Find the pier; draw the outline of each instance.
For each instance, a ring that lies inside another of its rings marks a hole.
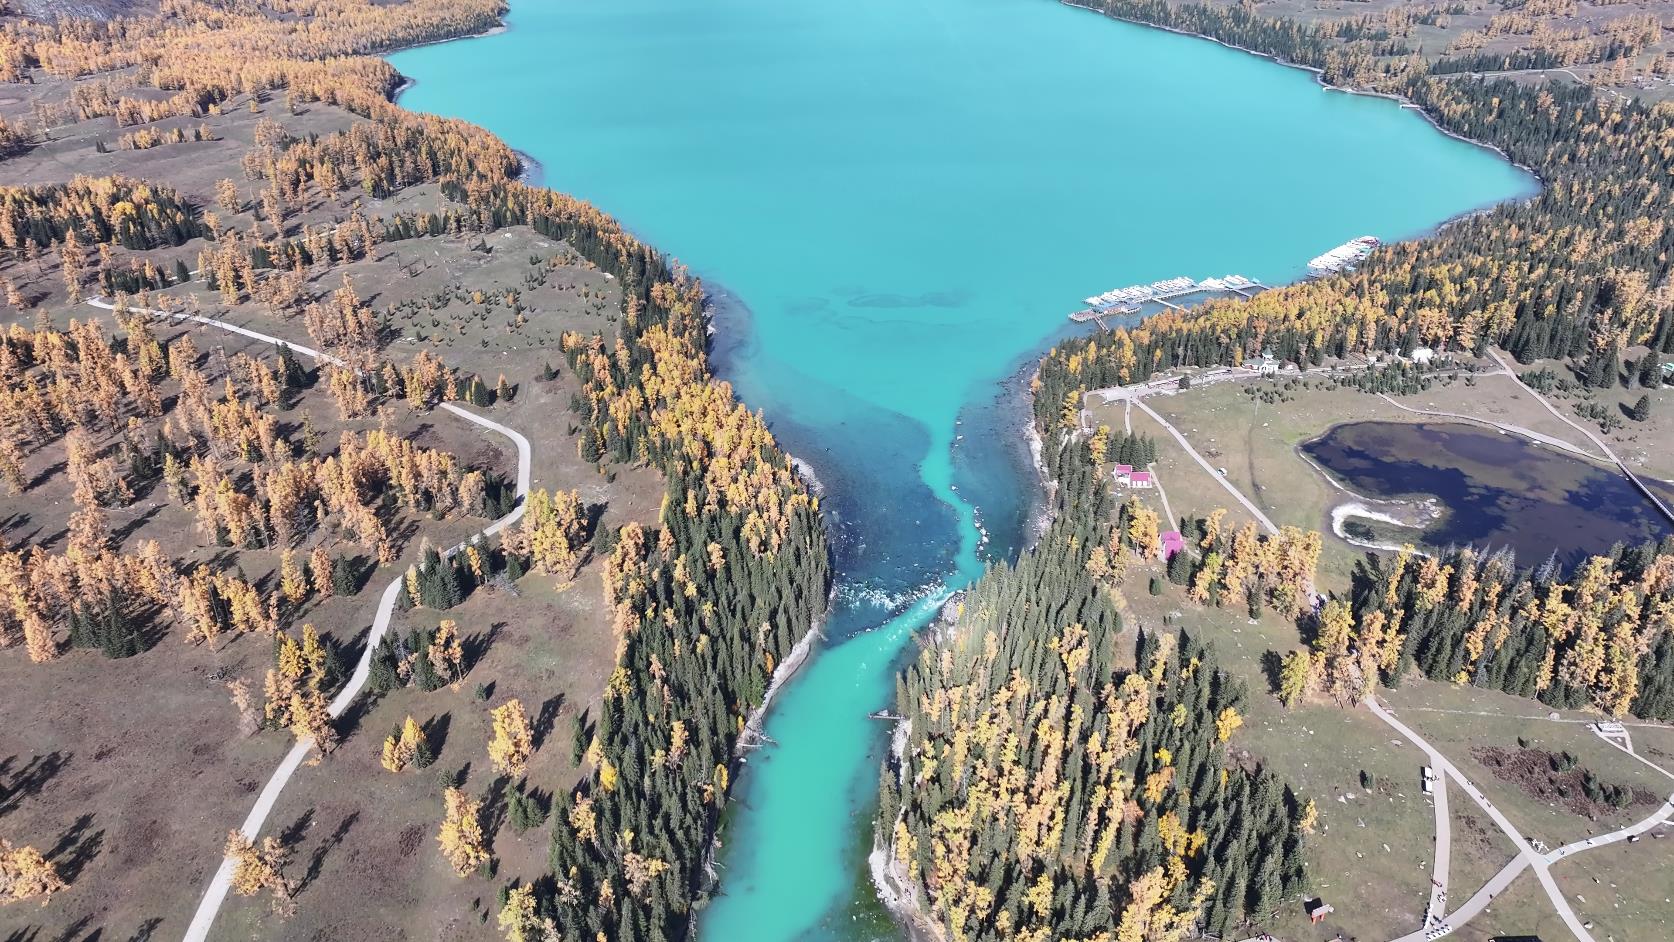
[[[1200,281],[1183,276],[1159,281],[1146,285],[1134,285],[1109,291],[1083,300],[1088,307],[1069,314],[1070,320],[1077,323],[1096,322],[1102,329],[1109,330],[1102,318],[1106,315],[1131,315],[1140,313],[1146,303],[1158,303],[1171,310],[1181,311],[1185,308],[1173,300],[1196,294],[1231,293],[1247,299],[1267,287],[1259,282],[1241,275],[1234,274]]]
[[[1320,277],[1351,270],[1363,261],[1382,243],[1374,236],[1363,236],[1352,240],[1310,260],[1307,267],[1311,276]]]

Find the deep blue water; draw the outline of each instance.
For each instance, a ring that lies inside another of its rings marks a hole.
[[[508,33],[403,52],[391,60],[416,82],[404,105],[480,122],[541,162],[547,183],[591,200],[719,286],[715,363],[751,406],[763,409],[784,445],[817,470],[836,531],[840,591],[825,650],[776,704],[766,730],[780,744],[752,755],[722,856],[722,893],[701,919],[704,936],[723,941],[889,935],[856,888],[884,729],[864,715],[890,700],[898,660],[942,596],[1018,546],[1036,487],[1020,448],[1021,376],[1084,296],[1129,283],[1240,272],[1272,284],[1300,276],[1307,259],[1356,235],[1414,238],[1455,214],[1533,191],[1532,181],[1487,151],[1446,137],[1390,101],[1323,91],[1308,74],[1193,39],[1123,24],[1040,0],[856,0],[843,4],[718,0],[514,0]]]
[[[1359,422],[1341,425],[1302,447],[1307,454],[1357,493],[1380,499],[1435,497],[1447,510],[1442,519],[1421,533],[1421,541],[1436,548],[1455,544],[1490,549],[1511,548],[1522,565],[1537,565],[1555,553],[1559,563],[1570,566],[1591,554],[1606,553],[1617,542],[1631,544],[1667,536],[1674,530],[1646,498],[1617,472],[1512,436],[1470,425],[1451,423],[1427,424]]]

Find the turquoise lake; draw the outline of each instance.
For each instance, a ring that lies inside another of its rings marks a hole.
[[[704,277],[717,297],[715,365],[752,407],[763,410],[783,443],[818,472],[838,538],[839,595],[822,651],[775,703],[766,731],[778,744],[751,755],[724,838],[720,894],[700,918],[701,936],[718,941],[897,937],[869,890],[863,867],[885,727],[865,715],[892,700],[896,668],[944,595],[1017,550],[1038,491],[1021,437],[1025,372],[1085,296],[1139,281],[1242,273],[1272,285],[1301,276],[1307,259],[1354,236],[1418,237],[1458,213],[1533,192],[1534,182],[1490,152],[1447,137],[1395,102],[1322,90],[1311,75],[1203,41],[1137,27],[1040,0],[857,0],[841,5],[730,0],[514,0],[506,33],[405,51],[390,60],[415,82],[402,104],[480,123],[541,162],[546,184],[591,200]]]

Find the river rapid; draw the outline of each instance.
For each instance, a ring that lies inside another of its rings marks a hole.
[[[1200,40],[1121,23],[1041,0],[856,0],[843,4],[716,0],[513,0],[506,32],[402,52],[390,60],[416,83],[401,97],[404,106],[478,122],[539,162],[547,184],[592,201],[707,280],[716,304],[715,366],[751,407],[763,410],[783,444],[817,473],[837,539],[838,594],[820,650],[775,702],[764,728],[775,743],[751,755],[723,840],[720,893],[699,920],[702,937],[719,941],[898,938],[864,876],[878,767],[889,728],[866,714],[888,704],[911,639],[948,594],[1021,546],[1040,491],[1023,440],[1027,372],[1083,297],[1135,282],[1241,273],[1272,285],[1301,276],[1306,259],[1358,235],[1416,238],[1452,216],[1533,191],[1534,182],[1489,151],[1447,137],[1392,101],[1323,90],[1310,74]]]

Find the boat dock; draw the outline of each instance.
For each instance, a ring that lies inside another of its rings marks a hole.
[[[1356,265],[1363,261],[1382,243],[1374,236],[1362,236],[1334,248],[1310,260],[1307,267],[1310,275],[1316,277],[1322,277],[1345,271],[1352,271]]]
[[[1108,329],[1103,317],[1135,315],[1141,312],[1146,303],[1156,303],[1176,312],[1185,308],[1174,300],[1191,295],[1228,292],[1247,299],[1267,287],[1259,282],[1241,275],[1234,274],[1200,281],[1183,276],[1159,281],[1146,285],[1136,285],[1115,289],[1083,300],[1089,306],[1069,314],[1070,320],[1078,323],[1095,322],[1102,329]]]
[[[1104,319],[1108,316],[1129,316],[1142,313],[1144,305],[1154,303],[1172,311],[1184,311],[1185,307],[1176,300],[1195,294],[1229,294],[1248,299],[1269,287],[1242,275],[1233,274],[1199,281],[1181,276],[1147,284],[1123,287],[1085,298],[1086,307],[1069,314],[1069,320],[1078,323],[1094,322],[1103,330],[1110,330]],[[1352,270],[1382,244],[1378,237],[1360,236],[1310,260],[1307,266],[1309,277],[1321,277]]]

